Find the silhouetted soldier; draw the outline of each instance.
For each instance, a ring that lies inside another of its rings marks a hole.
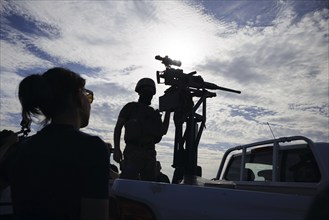
[[[121,164],[121,171],[120,178],[129,179],[137,179],[154,181],[156,178],[156,157],[155,144],[159,142],[164,134],[166,134],[169,124],[170,112],[166,113],[163,123],[161,117],[159,110],[155,110],[150,106],[153,96],[156,92],[155,84],[153,80],[149,78],[142,78],[137,84],[135,90],[139,94],[139,98],[138,102],[130,102],[124,106],[120,112],[114,131],[114,160]],[[120,147],[121,132],[123,125],[125,129],[124,139],[126,144],[123,154],[124,158],[122,158],[122,153]]]

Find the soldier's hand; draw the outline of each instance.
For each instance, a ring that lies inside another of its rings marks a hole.
[[[120,163],[122,160],[122,153],[120,149],[119,148],[115,148],[114,151],[113,155],[113,159],[118,163]]]

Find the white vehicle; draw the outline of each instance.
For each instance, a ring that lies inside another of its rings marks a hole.
[[[211,219],[268,219],[283,220],[304,219],[315,196],[329,185],[329,143],[314,143],[305,137],[295,136],[271,140],[235,147],[228,150],[223,157],[216,178],[209,180],[200,177],[186,176],[182,184],[171,184],[118,179],[114,181],[111,194],[118,206],[118,216],[122,219],[156,219],[161,220],[184,219],[188,220]]]

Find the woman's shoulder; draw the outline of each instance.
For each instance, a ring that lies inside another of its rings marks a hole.
[[[94,143],[105,144],[105,143],[99,136],[86,133],[82,131],[78,131],[77,133],[83,141],[94,142]]]
[[[44,128],[36,134],[27,139],[27,143],[36,142],[49,142],[51,143],[65,145],[65,144],[80,145],[105,145],[104,141],[98,136],[89,134],[83,131],[73,128],[73,126],[65,125],[58,125],[54,124],[56,125],[49,125]]]
[[[81,131],[80,130],[79,134],[81,137],[79,138],[79,142],[77,147],[79,151],[87,153],[86,155],[92,156],[91,155],[91,154],[98,155],[103,155],[109,157],[109,150],[107,145],[99,136],[95,135],[88,134]]]

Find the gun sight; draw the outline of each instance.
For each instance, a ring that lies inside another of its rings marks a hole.
[[[162,57],[158,55],[154,57],[156,58],[154,59],[162,61],[163,64],[168,68],[170,68],[171,64],[172,65],[180,67],[182,63],[180,62],[182,61],[177,60],[173,60],[168,57],[169,56]]]

